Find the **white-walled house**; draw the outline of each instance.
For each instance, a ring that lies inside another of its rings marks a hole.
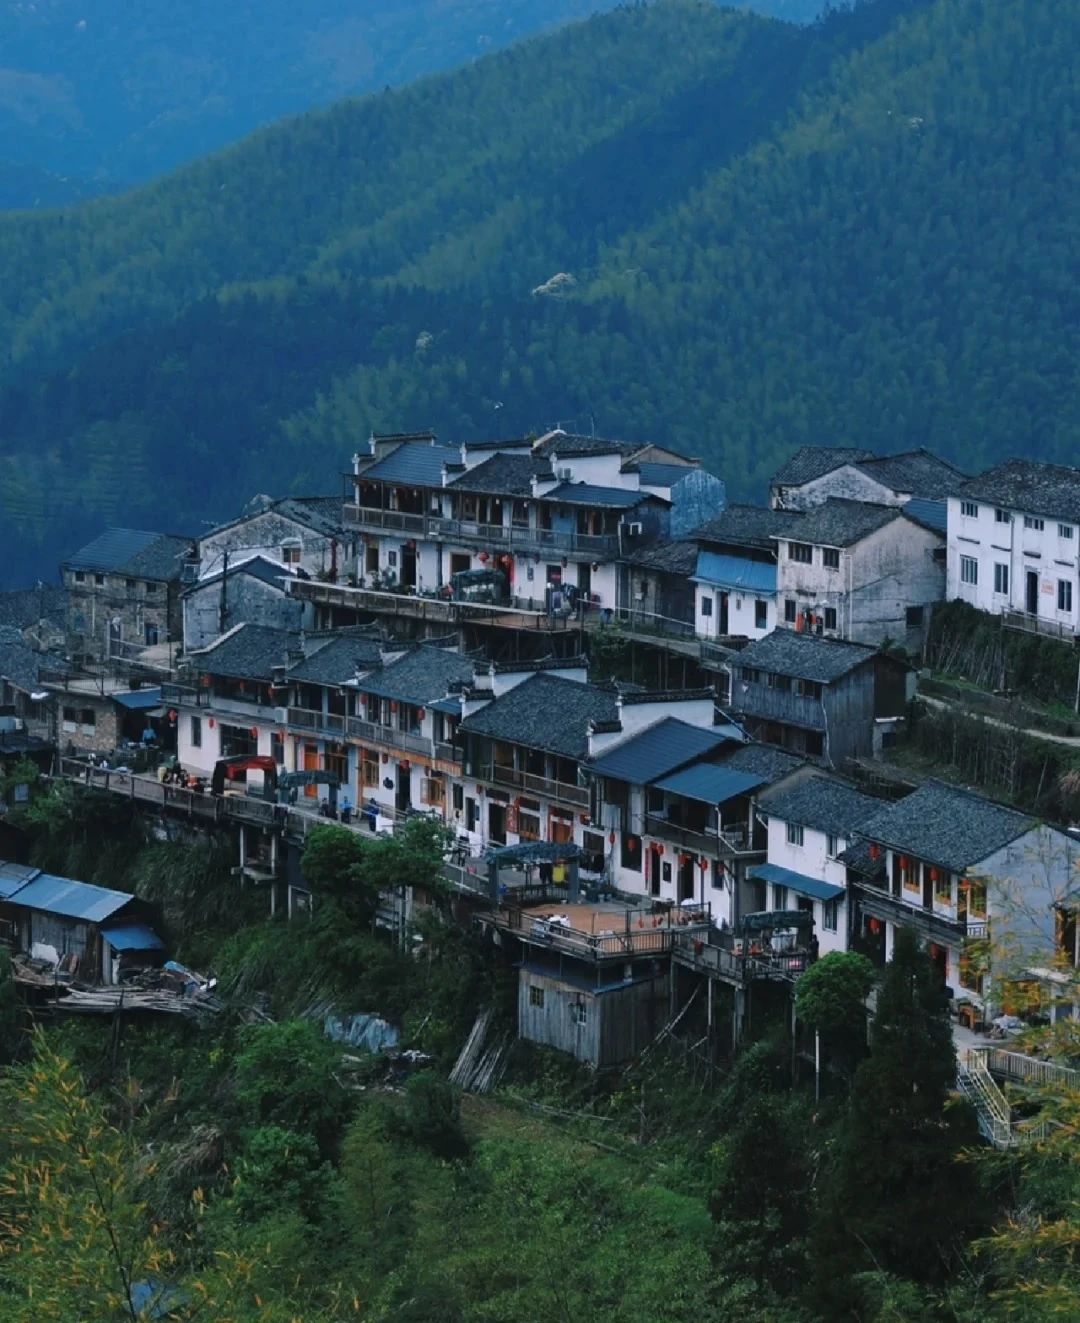
[[[697,529],[693,535],[699,549],[692,581],[695,586],[695,634],[704,639],[731,637],[761,638],[779,624],[777,606],[777,541],[799,523],[801,516],[750,505],[732,505]]]
[[[776,509],[807,511],[833,497],[870,503],[903,506],[914,499],[942,502],[967,476],[953,465],[924,448],[882,457],[866,448],[807,446],[799,449],[773,476],[770,482],[770,505]]]
[[[948,501],[947,598],[963,600],[982,610],[997,614],[1018,613],[1031,628],[1069,636],[1076,633],[1080,619],[1080,469],[1014,458],[965,483]]]
[[[850,641],[879,645],[887,639],[918,650],[931,606],[945,596],[945,531],[938,519],[932,523],[915,512],[916,502],[904,508],[830,497],[793,521],[784,532],[771,535],[778,545],[777,578],[780,624]]]
[[[198,540],[197,551],[200,578],[219,573],[225,566],[226,558],[237,561],[261,555],[285,565],[291,570],[336,581],[344,578],[352,568],[355,556],[355,533],[345,529],[340,498],[318,497],[257,498],[247,513],[213,529]]]
[[[1009,983],[1031,984],[1071,956],[1063,945],[1071,917],[1075,960],[1075,922],[1080,903],[1080,843],[1069,833],[967,790],[932,779],[902,800],[871,815],[857,828],[874,864],[853,888],[856,906],[852,938],[881,961],[890,959],[898,926],[913,928],[924,940],[953,998],[973,1004],[982,1019],[989,1019],[1009,1002]]]
[[[820,955],[848,949],[847,867],[840,857],[851,843],[859,826],[883,807],[881,801],[861,792],[848,782],[817,773],[796,783],[765,792],[759,799],[760,816],[767,822],[767,861],[750,869],[750,879],[760,884],[759,903],[762,910],[805,909],[812,913]]]

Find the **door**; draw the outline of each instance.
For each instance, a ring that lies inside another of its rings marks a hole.
[[[417,580],[417,554],[415,542],[403,544],[401,551],[401,566],[400,583],[403,588],[415,588]]]
[[[1039,577],[1038,572],[1029,570],[1026,575],[1025,611],[1033,616],[1038,614]]]
[[[580,596],[583,602],[587,605],[591,597],[591,565],[588,563],[579,563],[578,568],[578,587]]]
[[[729,635],[729,594],[725,592],[719,594],[719,620],[718,631],[720,636],[725,637]]]
[[[506,841],[506,805],[493,801],[489,801],[489,840],[493,843],[503,845]]]
[[[411,807],[411,764],[405,760],[397,764],[397,769],[395,795],[395,807],[399,813],[404,813]]]
[[[657,897],[661,894],[661,859],[658,851],[650,849],[647,853],[648,860],[649,892],[652,896]]]
[[[305,744],[303,752],[303,771],[320,771],[318,746]],[[318,798],[318,787],[315,783],[304,787],[304,796],[313,799]]]
[[[678,897],[679,901],[693,900],[695,891],[694,856],[687,856],[679,862],[678,881]]]

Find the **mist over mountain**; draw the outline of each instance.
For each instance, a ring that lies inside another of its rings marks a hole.
[[[654,439],[700,455],[726,479],[731,497],[757,497],[768,474],[798,445],[825,441],[896,449],[926,445],[973,469],[1015,452],[1074,462],[1079,438],[1077,236],[1080,9],[1046,0],[877,0],[805,28],[685,0],[601,14],[437,77],[286,121],[135,192],[59,212],[0,217],[0,338],[0,570],[10,582],[49,572],[61,554],[106,521],[181,531],[233,512],[256,491],[336,490],[348,457],[368,431],[433,426],[446,438],[520,434],[571,419],[600,433]]]
[[[538,31],[614,7],[615,0],[302,0],[96,0],[0,0],[0,143],[13,165],[95,181],[99,190],[143,180],[227,144],[280,117],[460,65]],[[10,172],[0,191],[0,207],[60,204],[80,195],[39,188],[30,177],[19,191]],[[822,0],[736,0],[736,4],[800,21],[815,17]]]

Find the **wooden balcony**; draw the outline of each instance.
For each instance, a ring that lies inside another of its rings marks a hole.
[[[718,856],[760,853],[754,850],[745,824],[726,827],[720,832],[703,832],[689,829],[671,822],[667,818],[654,814],[647,814],[645,832],[650,835],[679,846],[686,850]]]
[[[439,756],[435,753],[436,746],[433,740],[426,736],[400,730],[396,728],[356,717],[349,717],[347,721],[347,732],[350,737],[367,744],[384,745],[432,759]]]
[[[611,557],[619,554],[620,539],[618,534],[582,534],[575,531],[550,530],[519,524],[491,524],[473,520],[429,514],[416,514],[348,504],[343,507],[345,524],[360,529],[381,532],[400,533],[433,542],[444,542],[518,549],[522,551],[573,553],[595,557]]]
[[[291,727],[295,727],[303,731],[340,738],[345,734],[346,724],[346,716],[302,708],[289,707],[286,712],[286,724]]]
[[[499,786],[513,789],[532,795],[540,796],[580,808],[587,808],[589,801],[589,792],[587,788],[501,765],[485,767],[479,774],[479,779]]]

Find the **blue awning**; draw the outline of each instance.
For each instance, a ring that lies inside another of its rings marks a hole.
[[[150,927],[139,923],[127,923],[102,929],[102,936],[115,951],[141,951],[164,950],[164,942]]]
[[[115,693],[111,696],[117,703],[129,710],[138,711],[159,707],[162,701],[160,687],[156,687]]]
[[[813,878],[775,864],[760,864],[748,870],[748,876],[752,879],[760,880],[785,887],[796,894],[823,901],[835,900],[844,895],[845,891],[844,887]]]
[[[777,567],[775,563],[749,559],[733,555],[701,550],[698,554],[696,573],[691,577],[693,582],[700,582],[747,593],[771,595],[777,592]]]
[[[654,782],[655,788],[712,805],[719,805],[737,795],[747,793],[766,782],[768,778],[755,774],[730,769],[721,765],[697,764]]]
[[[20,907],[42,911],[81,921],[100,924],[134,899],[133,895],[49,874],[39,873],[23,886],[11,894],[9,902]]]

